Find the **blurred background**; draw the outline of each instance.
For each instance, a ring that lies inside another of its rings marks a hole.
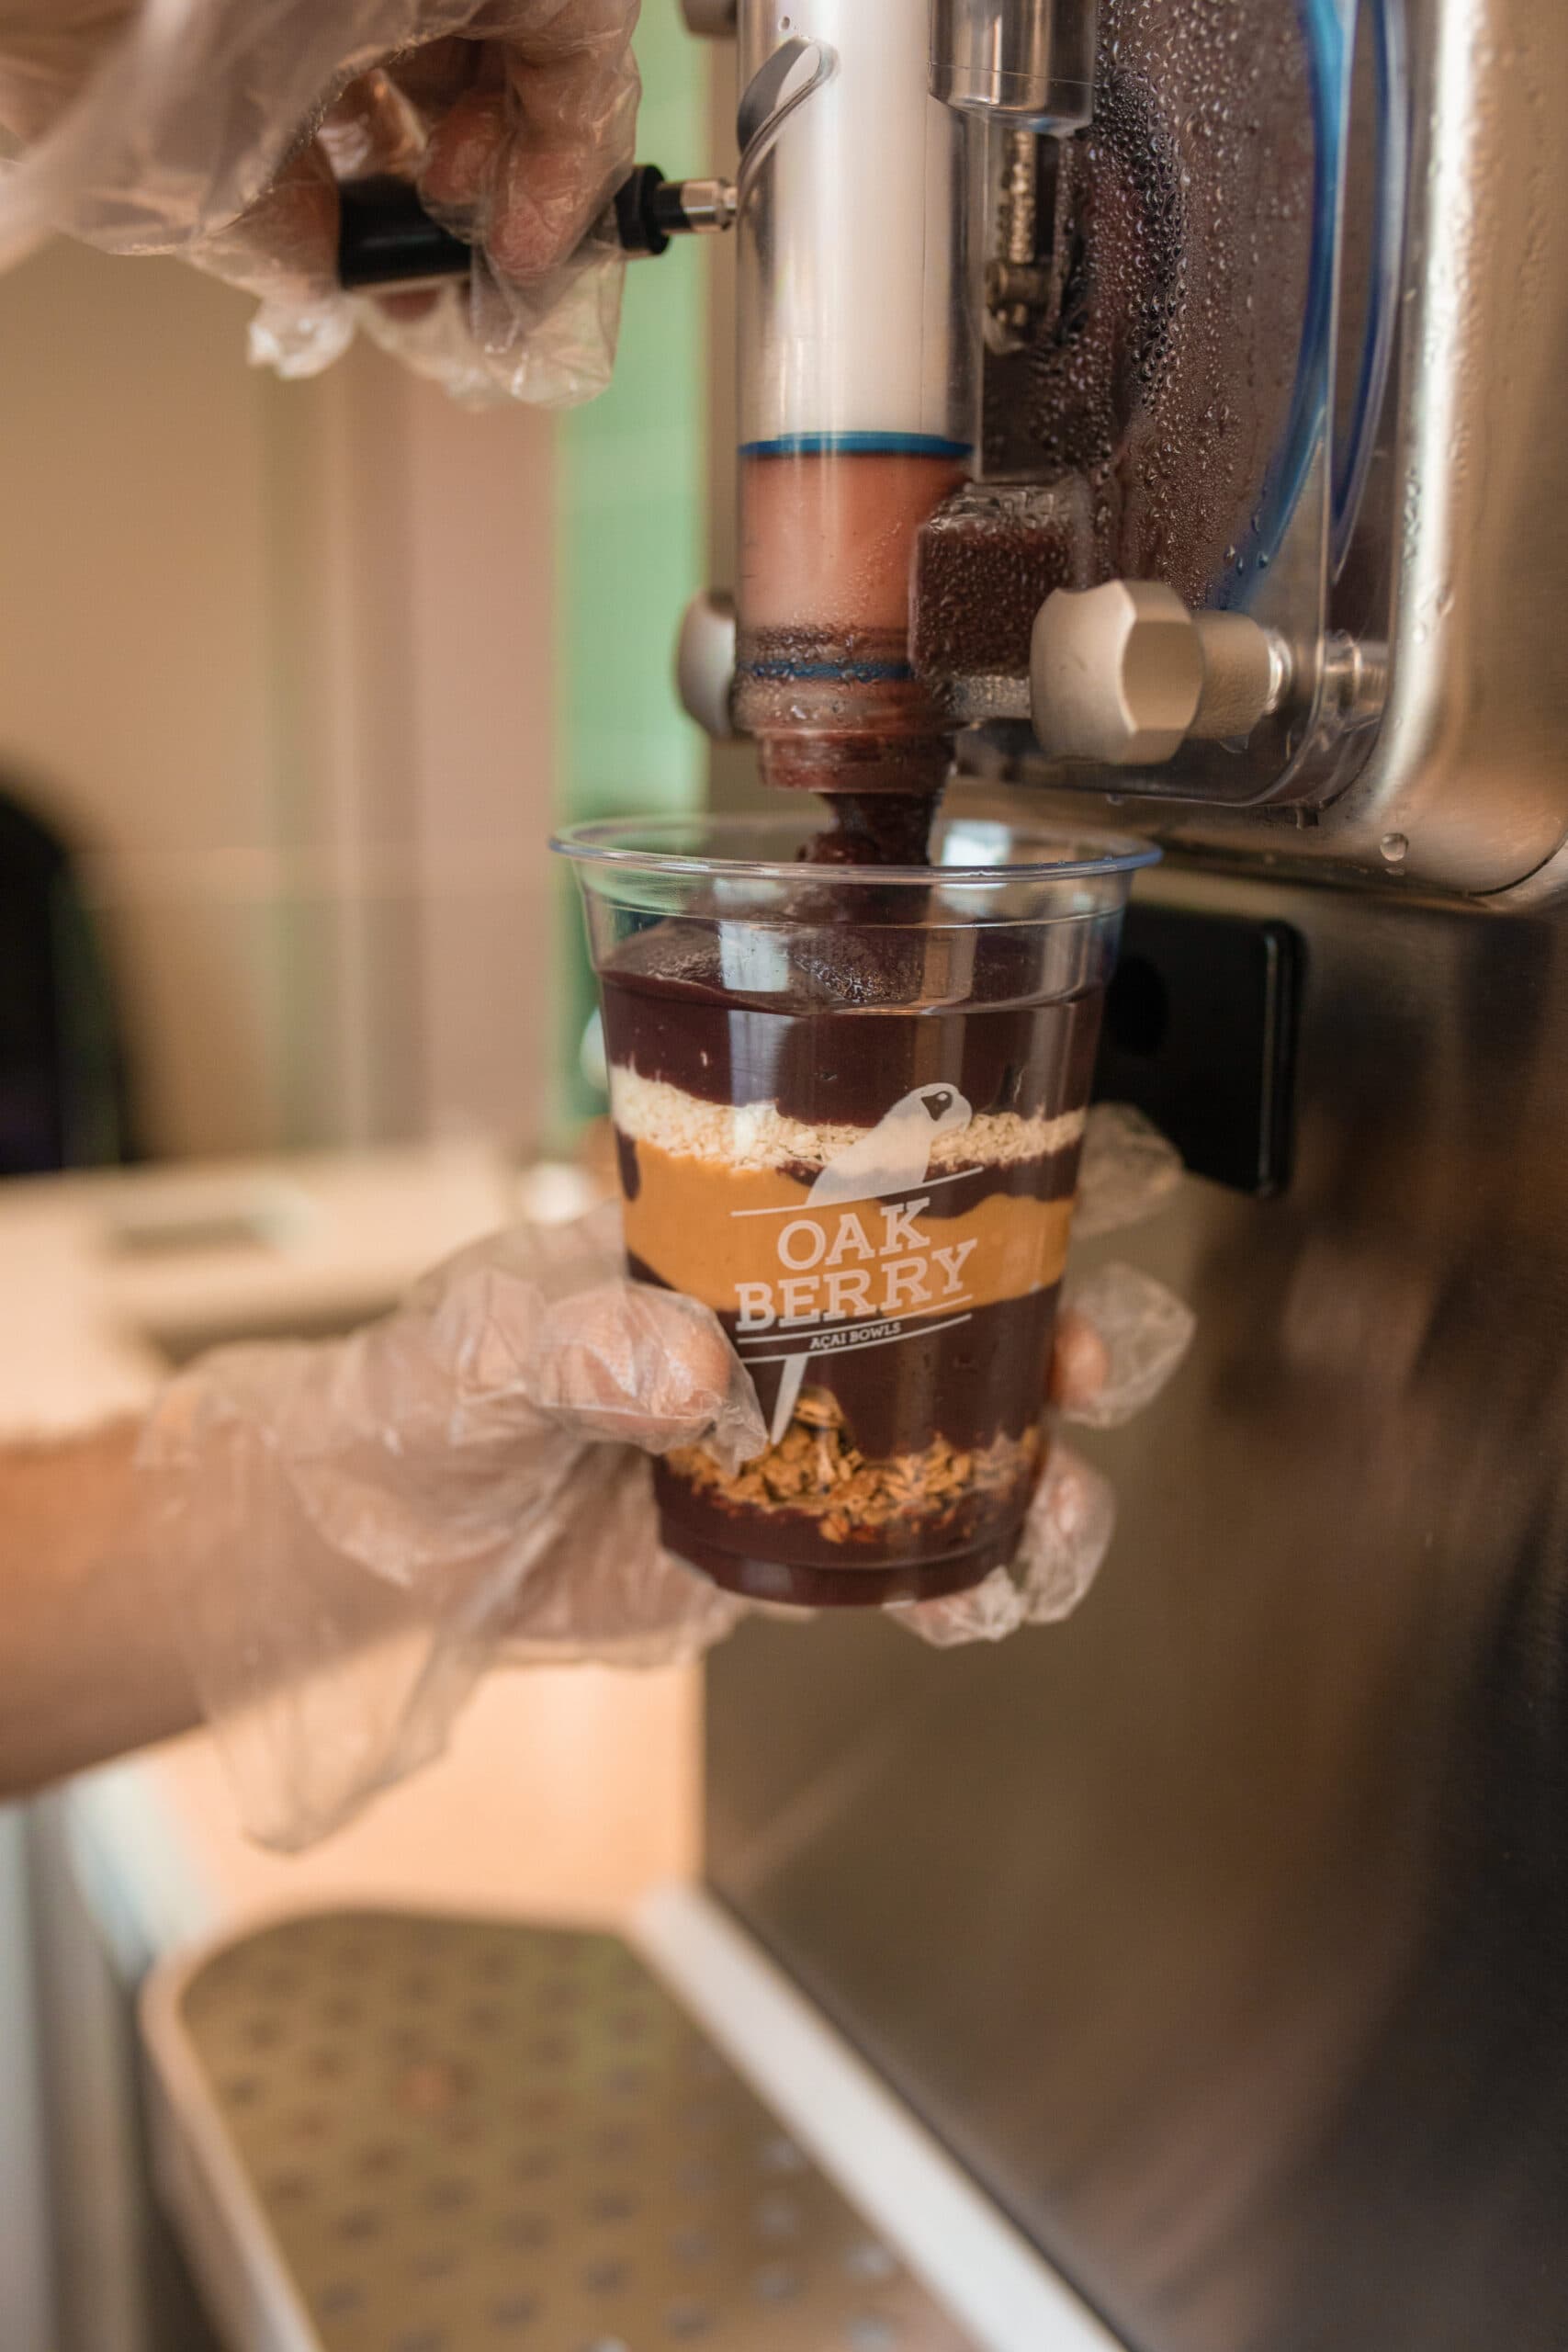
[[[0,1444],[135,1411],[174,1364],[222,1340],[335,1331],[387,1308],[425,1266],[519,1213],[570,1214],[585,1197],[579,1137],[602,1106],[580,1052],[593,998],[574,891],[545,847],[560,822],[700,802],[710,787],[710,747],[676,704],[671,650],[685,600],[726,566],[730,528],[727,255],[685,245],[629,271],[617,379],[600,403],[570,414],[463,411],[364,345],[318,380],[287,385],[245,366],[248,300],[173,262],[116,260],[59,242],[0,284]],[[213,2352],[152,2191],[137,2059],[136,1988],[168,1945],[283,1902],[366,1900],[619,1920],[649,1885],[696,1867],[699,1682],[682,1670],[636,1678],[583,1671],[500,1679],[479,1696],[448,1759],[304,1863],[247,1849],[211,1747],[195,1738],[0,1812],[0,2346],[6,2352]],[[649,10],[637,43],[646,92],[638,153],[683,171],[722,157],[735,102],[671,6]]]
[[[676,707],[668,677],[675,619],[705,575],[705,257],[686,250],[629,273],[620,372],[607,398],[579,413],[465,413],[367,346],[316,381],[283,385],[243,364],[247,300],[172,262],[119,262],[60,243],[0,282],[0,1165],[7,1173],[129,1158],[203,1157],[485,1134],[523,1153],[554,1141],[581,1102],[575,1049],[590,1003],[572,910],[542,850],[557,821],[691,802],[705,788],[706,745]],[[708,148],[705,51],[658,8],[638,40],[647,93],[639,152],[690,167]]]

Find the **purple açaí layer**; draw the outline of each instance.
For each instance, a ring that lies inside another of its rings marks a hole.
[[[977,1114],[1010,1113],[1021,1117],[1053,1116],[1089,1099],[1102,1001],[1100,992],[1045,1006],[983,1010],[968,1014],[876,1012],[852,1018],[841,1012],[791,1015],[715,1001],[666,985],[652,988],[606,976],[604,988],[606,1042],[613,1063],[708,1102],[743,1106],[773,1102],[788,1117],[826,1125],[874,1126],[890,1102],[919,1087],[942,1083],[959,1086]]]

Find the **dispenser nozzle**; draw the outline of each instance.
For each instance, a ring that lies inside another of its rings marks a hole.
[[[1005,119],[1015,127],[1061,134],[1087,126],[1093,112],[1098,0],[934,0],[931,23],[931,88],[933,96],[962,113]]]

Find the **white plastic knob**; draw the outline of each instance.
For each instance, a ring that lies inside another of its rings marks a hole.
[[[677,644],[676,680],[679,697],[684,710],[716,742],[738,740],[732,714],[737,653],[737,616],[734,599],[723,592],[705,590],[693,598],[683,614]]]
[[[1139,767],[1165,763],[1188,741],[1244,739],[1279,702],[1288,677],[1288,662],[1280,639],[1246,616],[1225,613],[1192,615],[1174,591],[1161,582],[1118,581],[1087,592],[1058,591],[1047,599],[1035,621],[1032,658],[1032,701],[1035,732],[1047,757]]]

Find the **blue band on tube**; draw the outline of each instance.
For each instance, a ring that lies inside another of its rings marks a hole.
[[[887,455],[932,458],[961,463],[972,457],[972,446],[938,436],[912,434],[882,434],[868,432],[806,433],[740,445],[742,457],[790,457],[851,455]]]

